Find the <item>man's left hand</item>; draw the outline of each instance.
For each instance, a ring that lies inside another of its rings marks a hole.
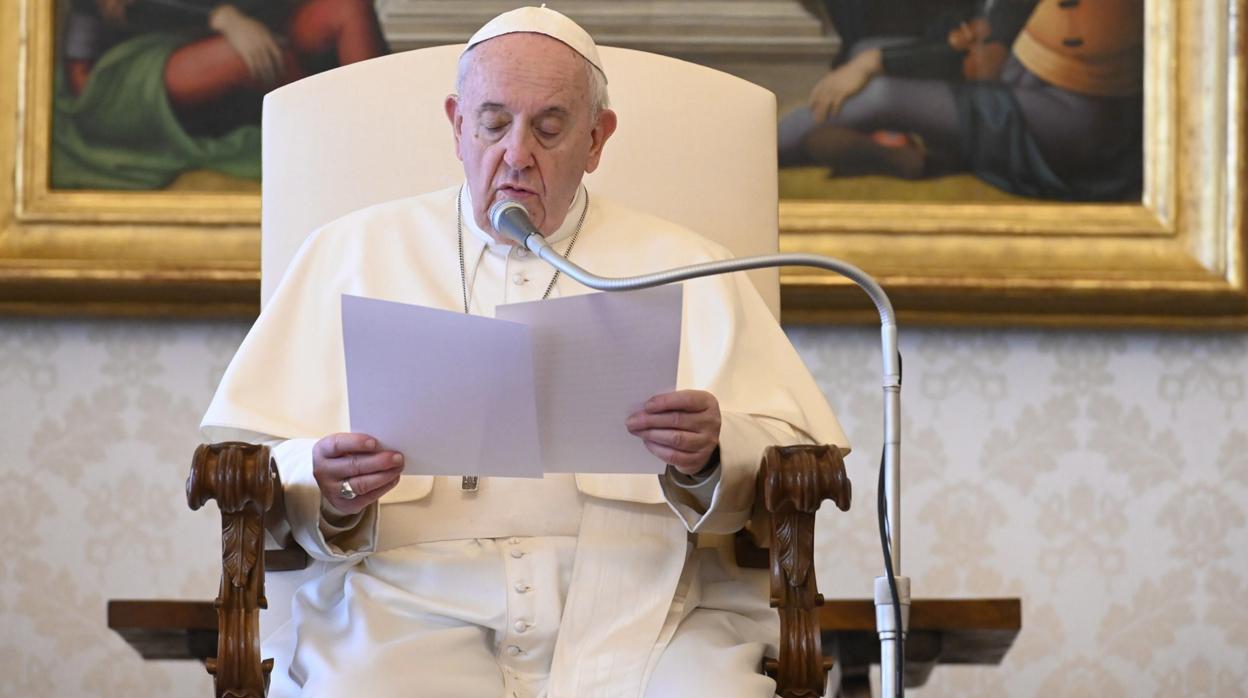
[[[717,399],[710,392],[695,390],[680,390],[656,395],[648,400],[641,410],[629,416],[625,423],[629,432],[642,439],[647,450],[682,473],[689,475],[695,474],[705,467],[719,444],[721,416]]]
[[[839,114],[841,107],[846,100],[858,93],[877,75],[883,72],[883,55],[881,49],[873,48],[858,54],[847,62],[833,69],[817,82],[810,93],[809,100],[813,123],[820,124]]]

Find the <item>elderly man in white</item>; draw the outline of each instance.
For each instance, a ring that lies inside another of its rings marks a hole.
[[[292,620],[264,649],[276,659],[271,695],[340,696],[762,697],[774,695],[774,683],[759,673],[761,657],[777,638],[776,613],[767,608],[764,581],[723,562],[715,550],[693,548],[692,533],[733,533],[750,519],[758,460],[767,445],[804,442],[847,443],[835,417],[754,288],[741,274],[687,282],[677,391],[653,396],[622,424],[669,468],[664,475],[548,475],[540,480],[486,478],[474,489],[452,477],[401,476],[404,458],[367,434],[349,433],[339,311],[341,294],[372,296],[492,317],[498,304],[589,292],[493,231],[486,212],[498,200],[515,199],[528,209],[537,228],[559,252],[604,275],[626,275],[726,257],[724,249],[680,227],[592,196],[580,181],[598,165],[618,118],[607,106],[606,79],[591,37],[566,17],[544,7],[519,9],[496,17],[473,36],[461,58],[456,92],[444,102],[466,178],[462,186],[371,207],[329,224],[309,237],[235,357],[204,419],[203,430],[212,441],[239,438],[270,443],[284,483],[287,520],[278,535],[292,535],[315,559],[331,563],[324,575],[300,588],[292,603]]]

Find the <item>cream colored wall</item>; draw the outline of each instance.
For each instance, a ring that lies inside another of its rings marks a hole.
[[[1025,631],[1003,667],[994,670],[941,668],[921,696],[1243,696],[1248,689],[1248,613],[1240,603],[1248,592],[1248,406],[1245,402],[1248,337],[1221,335],[905,329],[903,562],[919,596],[1022,596]],[[209,678],[191,663],[144,663],[104,626],[108,598],[211,598],[216,592],[216,513],[187,511],[182,487],[200,413],[245,327],[231,322],[72,321],[3,319],[0,324],[0,508],[7,514],[9,535],[0,537],[0,696],[206,696],[211,692]],[[818,544],[820,583],[827,597],[865,597],[880,558],[872,514],[880,429],[876,333],[869,329],[790,328],[790,334],[845,421],[856,448],[849,461],[856,502],[850,513],[823,512]]]
[[[1248,589],[1248,430],[1245,397],[1248,338],[1242,335],[1013,331],[903,330],[903,565],[917,596],[1021,596],[1025,630],[1000,670],[941,668],[921,696],[1036,696],[1065,698],[1166,695],[1224,697],[1248,695],[1248,613],[1242,603]],[[850,468],[856,502],[848,515],[824,510],[818,541],[820,584],[827,596],[866,595],[880,558],[872,520],[879,441],[874,331],[790,330],[790,334],[840,412],[857,447]]]
[[[170,323],[123,321],[2,320],[0,327],[0,508],[7,516],[9,535],[0,536],[0,696],[74,697],[79,696],[212,696],[212,683],[201,667],[189,662],[144,662],[105,626],[106,600],[112,598],[214,598],[219,576],[212,553],[220,547],[215,505],[194,514],[186,506],[184,487],[201,412],[246,328],[240,323]]]

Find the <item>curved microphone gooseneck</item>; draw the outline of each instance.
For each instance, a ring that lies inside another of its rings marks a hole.
[[[884,406],[884,438],[881,471],[884,516],[880,522],[884,551],[885,575],[875,579],[873,587],[878,633],[881,644],[881,693],[885,696],[902,696],[903,643],[909,620],[910,600],[910,579],[901,575],[900,536],[900,488],[899,479],[901,362],[897,347],[897,329],[894,310],[888,296],[875,280],[859,268],[842,260],[811,254],[774,254],[702,263],[638,276],[614,278],[595,275],[563,257],[551,248],[533,224],[525,207],[513,200],[502,200],[490,207],[489,219],[495,230],[520,244],[563,273],[590,288],[601,291],[636,290],[708,276],[769,267],[802,266],[824,269],[844,276],[862,288],[876,306],[881,324]]]

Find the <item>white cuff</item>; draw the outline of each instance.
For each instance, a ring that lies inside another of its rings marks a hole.
[[[690,475],[681,472],[669,464],[666,471],[665,476],[671,483],[685,492],[696,502],[696,507],[702,514],[709,508],[715,488],[719,485],[722,478],[722,466],[717,462],[716,465],[705,473]]]
[[[292,439],[277,445],[271,451],[272,457],[276,459],[283,484],[286,514],[295,541],[315,560],[340,561],[356,559],[374,550],[377,538],[378,508],[375,503],[356,515],[344,519],[337,515],[328,520],[324,515],[321,493],[313,475],[312,456],[313,439]]]

